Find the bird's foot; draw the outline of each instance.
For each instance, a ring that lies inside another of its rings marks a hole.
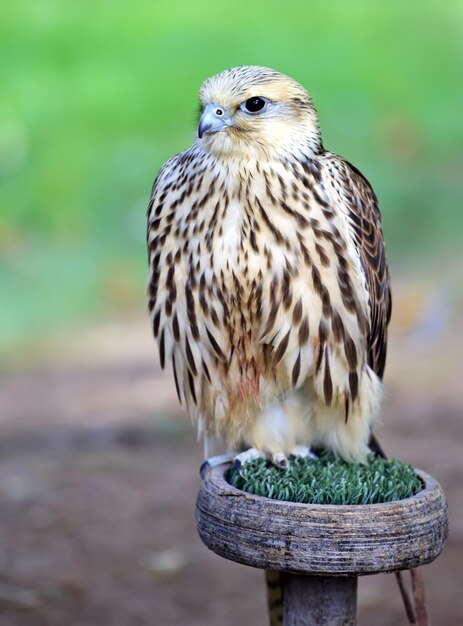
[[[234,464],[236,469],[241,476],[242,474],[242,469],[244,465],[258,459],[263,459],[267,458],[266,455],[255,448],[250,448],[234,456]]]
[[[309,447],[302,445],[296,445],[291,449],[290,456],[297,458],[310,458],[316,460],[319,458]]]
[[[253,448],[251,448],[239,454],[234,457],[234,463],[237,470],[242,475],[242,469],[245,464],[260,458],[268,460],[276,467],[283,470],[288,469],[291,463],[288,457],[298,458],[305,458],[318,459],[317,455],[311,451],[309,447],[301,445],[296,445],[291,450],[289,456],[282,452],[269,453],[265,453]]]
[[[280,469],[287,469],[289,466],[289,462],[287,457],[283,452],[269,453],[262,452],[254,448],[251,448],[235,456],[234,463],[237,470],[242,475],[242,469],[244,465],[257,459],[263,459],[268,460],[276,467]]]
[[[288,469],[289,465],[289,461],[285,454],[281,452],[277,452],[279,453],[273,453],[270,457],[271,463],[275,466],[280,469]]]
[[[238,473],[242,474],[242,470],[244,465],[258,459],[263,459],[268,460],[276,467],[283,470],[288,469],[290,462],[288,457],[283,452],[269,453],[265,453],[254,448],[250,448],[237,454],[233,453],[226,454],[210,457],[203,462],[200,469],[200,474],[203,478],[206,470],[226,463],[233,462]],[[318,456],[311,451],[307,446],[297,445],[291,449],[289,457],[300,458],[307,458],[318,459]]]
[[[250,448],[240,453],[230,453],[207,458],[200,467],[200,473],[201,477],[204,477],[205,471],[226,463],[233,462],[237,471],[241,474],[244,465],[258,459],[266,459],[269,457],[265,453],[261,452],[254,448]],[[274,465],[278,465],[275,461]],[[277,457],[277,454],[272,456]]]

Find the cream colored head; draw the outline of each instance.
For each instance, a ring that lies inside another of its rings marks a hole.
[[[304,153],[319,152],[322,148],[317,112],[308,93],[299,83],[285,75],[265,67],[255,66],[242,66],[226,70],[206,80],[200,90],[202,114],[198,130],[198,140],[207,151],[219,155],[232,155],[245,157],[276,154],[283,155],[299,151]]]

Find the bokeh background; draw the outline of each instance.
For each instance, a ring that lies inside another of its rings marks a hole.
[[[198,88],[205,77],[239,64],[265,64],[293,76],[307,87],[318,106],[325,145],[354,163],[370,179],[380,199],[393,282],[394,302],[384,415],[379,434],[387,452],[431,472],[447,490],[452,530],[443,556],[425,570],[431,614],[435,624],[463,624],[463,604],[460,587],[463,546],[462,386],[461,381],[462,324],[463,6],[461,0],[374,3],[364,0],[218,2],[87,0],[21,0],[0,4],[0,622],[11,626],[163,625],[266,624],[262,574],[224,561],[203,549],[194,531],[194,507],[201,453],[187,417],[177,405],[170,372],[161,373],[145,312],[145,210],[154,174],[165,159],[188,146],[194,136]],[[360,582],[360,624],[387,625],[406,623],[392,577],[376,577]]]

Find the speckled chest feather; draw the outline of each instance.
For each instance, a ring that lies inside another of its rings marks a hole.
[[[340,170],[335,158],[328,153],[322,158],[304,158],[297,160],[223,162],[193,147],[167,163],[157,179],[149,209],[150,293],[149,305],[163,363],[166,356],[172,361],[179,399],[185,399],[191,413],[200,419],[204,429],[229,430],[239,414],[241,420],[251,419],[254,412],[273,399],[305,385],[328,406],[342,404],[344,409],[357,400],[360,372],[365,363],[369,305],[364,272],[349,233],[349,215],[343,209],[343,199],[332,182]]]

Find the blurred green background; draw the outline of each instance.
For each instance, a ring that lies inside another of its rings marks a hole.
[[[442,3],[426,0],[374,3],[368,0],[309,2],[294,1],[174,2],[101,0],[70,2],[55,0],[21,0],[0,4],[0,346],[8,351],[34,335],[144,308],[146,261],[144,242],[145,209],[154,175],[164,160],[192,143],[199,85],[209,75],[239,64],[264,64],[297,78],[311,92],[320,114],[325,145],[355,163],[372,182],[380,198],[391,262],[417,270],[431,266],[439,272],[461,267],[463,104],[463,3],[453,0]]]
[[[325,146],[347,158],[365,173],[380,198],[393,284],[393,318],[390,330],[383,423],[376,432],[387,453],[428,471],[442,483],[449,501],[451,535],[442,557],[424,571],[433,624],[463,624],[461,565],[463,558],[463,509],[461,447],[463,439],[461,363],[463,340],[463,193],[463,1],[451,0],[368,0],[189,2],[98,0],[17,0],[0,3],[0,623],[12,626],[154,625],[193,626],[250,624],[266,625],[264,589],[260,572],[221,560],[201,546],[193,522],[202,451],[176,397],[171,369],[161,372],[146,312],[145,212],[153,179],[161,163],[194,140],[198,90],[204,78],[238,64],[265,64],[297,78],[311,93],[318,108]],[[392,626],[406,622],[393,577],[364,577],[360,584],[359,623]]]

